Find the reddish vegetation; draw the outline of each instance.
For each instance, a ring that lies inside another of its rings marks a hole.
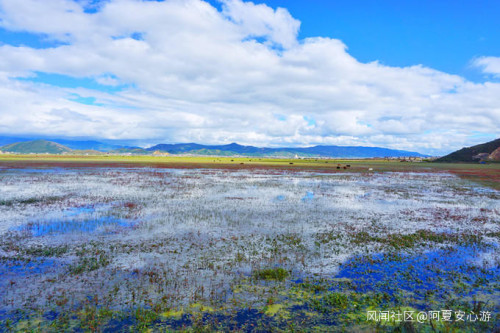
[[[433,215],[433,219],[437,221],[447,220],[448,221],[459,221],[464,220],[467,218],[463,213],[463,212],[456,208],[454,212],[449,208],[444,208],[436,207],[431,210],[431,214]]]
[[[500,188],[500,169],[454,169],[449,171],[450,173],[455,174],[463,178],[468,179],[475,181],[485,182],[492,183],[494,188]]]
[[[141,168],[186,169],[202,169],[245,170],[257,169],[262,170],[284,170],[291,171],[295,170],[302,171],[309,170],[317,172],[334,172],[333,168],[328,166],[312,165],[303,165],[251,164],[227,164],[219,163],[215,164],[205,163],[182,163],[176,162],[158,163],[144,162],[146,163],[136,162],[90,162],[84,161],[80,162],[68,161],[45,161],[27,160],[21,161],[0,161],[0,169],[5,168]]]
[[[127,202],[123,204],[124,206],[125,207],[131,209],[133,209],[137,207],[137,204],[136,204],[132,202]]]
[[[216,169],[229,170],[268,170],[272,173],[281,174],[282,170],[291,171],[310,171],[322,173],[332,173],[339,169],[338,165],[328,164],[323,165],[317,164],[295,164],[291,165],[287,164],[263,164],[207,163],[163,162],[165,163],[136,162],[78,161],[56,161],[18,160],[16,161],[0,161],[0,169],[5,168],[143,168],[176,169]],[[449,168],[443,168],[443,164],[434,166],[427,164],[423,167],[405,164],[404,167],[388,164],[372,165],[368,160],[366,165],[358,164],[349,166],[349,172],[364,172],[368,177],[371,173],[367,172],[368,165],[376,168],[376,172],[384,171],[407,172],[448,172],[464,178],[476,181],[485,182],[496,189],[500,189],[500,168],[477,168],[479,165],[463,164],[463,169],[456,164]]]

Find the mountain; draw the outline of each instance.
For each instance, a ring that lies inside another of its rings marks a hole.
[[[110,152],[108,153],[115,154],[123,154],[142,155],[150,155],[151,153],[150,151],[137,147],[123,147],[125,148],[120,148],[108,151]]]
[[[341,146],[317,146],[305,148],[262,148],[251,146],[245,146],[234,143],[223,145],[202,145],[194,143],[188,143],[184,144],[158,144],[145,150],[167,152],[171,154],[213,155],[224,156],[244,156],[261,157],[265,156],[284,157],[292,157],[296,155],[303,157],[327,157],[350,158],[394,157],[427,157],[419,153],[406,151],[375,147]]]
[[[30,138],[24,137],[20,137],[0,136],[0,147],[3,146],[14,143],[40,140],[44,140],[53,142],[58,143],[72,149],[77,150],[93,150],[104,151],[104,152],[125,147],[124,145],[111,143],[107,143],[98,141],[90,140],[73,140],[69,139],[47,138],[34,137]]]
[[[167,152],[171,154],[182,154],[205,155],[231,156],[235,155],[254,156],[275,155],[281,149],[271,148],[259,148],[252,146],[243,146],[236,143],[233,143],[225,145],[204,145],[193,143],[183,143],[179,144],[159,144],[146,149],[149,151],[156,151]]]
[[[58,143],[53,142],[44,140],[36,140],[34,141],[26,141],[14,143],[1,147],[0,148],[1,151],[6,152],[25,154],[34,153],[44,153],[55,154],[68,153],[74,151],[69,148]]]
[[[447,155],[440,158],[435,161],[438,162],[472,162],[487,159],[490,154],[500,147],[500,138],[495,140],[485,143],[470,147],[463,148],[459,150]]]
[[[333,157],[356,158],[387,157],[427,157],[429,156],[415,152],[376,147],[348,146],[323,146],[319,145],[319,146],[304,148],[294,148],[291,151],[314,155],[318,156]]]
[[[342,146],[318,146],[303,148],[271,148],[240,145],[236,143],[221,145],[205,145],[194,143],[166,144],[159,144],[146,149],[96,141],[81,141],[65,139],[43,140],[28,140],[21,138],[0,137],[0,142],[10,142],[6,146],[0,147],[0,151],[19,153],[43,153],[58,154],[62,153],[91,154],[102,152],[107,152],[112,154],[135,155],[143,155],[167,153],[175,155],[182,154],[212,156],[237,156],[260,157],[275,157],[290,158],[296,156],[312,158],[317,157],[344,158],[402,157],[428,157],[419,153],[414,152],[376,147]],[[19,139],[20,142],[10,143],[12,139]]]

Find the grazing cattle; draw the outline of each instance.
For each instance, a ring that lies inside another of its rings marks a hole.
[[[350,168],[352,166],[350,165],[346,165],[347,168]]]
[[[345,165],[343,168],[344,170],[348,168],[346,167]]]
[[[340,166],[337,166],[337,169],[340,169]]]

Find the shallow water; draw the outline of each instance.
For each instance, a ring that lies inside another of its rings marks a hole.
[[[0,279],[14,276],[21,277],[27,276],[33,274],[42,274],[53,270],[55,266],[59,266],[59,261],[55,260],[35,258],[34,260],[29,262],[18,260],[7,260],[0,262]]]
[[[108,232],[122,228],[128,228],[134,226],[137,222],[132,220],[120,218],[110,215],[106,215],[111,208],[111,204],[95,204],[77,207],[73,207],[63,210],[60,217],[55,217],[41,218],[37,221],[30,221],[29,223],[12,229],[17,231],[26,232],[35,237],[39,237],[47,235],[59,235],[71,233],[92,233],[100,231]]]
[[[402,253],[385,253],[353,258],[341,265],[341,269],[336,278],[349,278],[356,287],[363,292],[372,291],[381,291],[392,295],[397,292],[405,291],[412,292],[417,300],[423,300],[430,290],[438,295],[448,292],[459,282],[470,283],[479,282],[500,281],[500,267],[479,267],[474,264],[475,260],[485,251],[474,247],[459,247],[443,250],[435,250],[413,255]],[[481,288],[477,288],[466,292],[463,296],[473,296]],[[500,302],[496,295],[495,301]]]
[[[98,309],[108,308],[116,312],[106,322],[107,328],[134,328],[143,318],[134,311],[154,311],[156,317],[150,323],[178,329],[200,323],[225,322],[221,329],[238,328],[251,330],[252,322],[258,322],[269,331],[271,326],[287,330],[289,322],[294,325],[337,325],[360,309],[366,309],[368,302],[338,310],[337,303],[322,299],[336,290],[358,301],[384,292],[392,298],[385,303],[371,306],[444,306],[449,299],[461,299],[472,304],[474,296],[486,301],[490,309],[499,310],[498,290],[500,251],[497,243],[500,230],[500,202],[497,190],[485,190],[447,174],[387,173],[356,174],[352,173],[320,174],[304,172],[197,170],[85,168],[76,170],[2,170],[0,181],[0,224],[0,272],[4,278],[4,293],[0,295],[0,312],[23,309],[27,302],[42,313],[48,309],[55,309],[43,319],[51,323],[64,314],[81,314],[90,298]],[[404,251],[384,239],[392,235],[411,235],[422,230],[432,232],[436,237],[407,244]],[[284,281],[255,280],[255,271],[265,268],[281,268],[290,273]],[[296,291],[306,279],[314,285],[327,285],[324,290],[311,296]],[[477,235],[477,242],[464,247],[459,237],[446,237],[441,235]],[[212,310],[203,312],[192,304],[206,304]],[[337,280],[350,281],[337,290]],[[177,309],[181,315],[168,314]]]
[[[302,197],[301,201],[305,202],[309,202],[313,200],[314,198],[314,193],[309,191],[307,191],[304,197]]]
[[[129,221],[109,216],[111,217],[103,217],[79,221],[58,221],[60,220],[52,221],[48,221],[32,223],[16,228],[15,230],[31,233],[32,236],[37,237],[48,235],[64,234],[71,233],[92,233],[103,229],[103,227],[120,227],[124,228],[131,227],[136,223]],[[110,232],[107,228],[106,232]]]

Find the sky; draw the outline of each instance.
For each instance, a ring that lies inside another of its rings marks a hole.
[[[356,145],[385,147],[438,155],[500,137],[500,1],[473,1],[383,0],[319,1],[275,0],[250,2],[238,0],[177,0],[155,1],[129,0],[0,0],[0,135],[122,140],[144,146],[159,143],[195,142],[205,144],[224,144],[234,142],[258,146]]]

